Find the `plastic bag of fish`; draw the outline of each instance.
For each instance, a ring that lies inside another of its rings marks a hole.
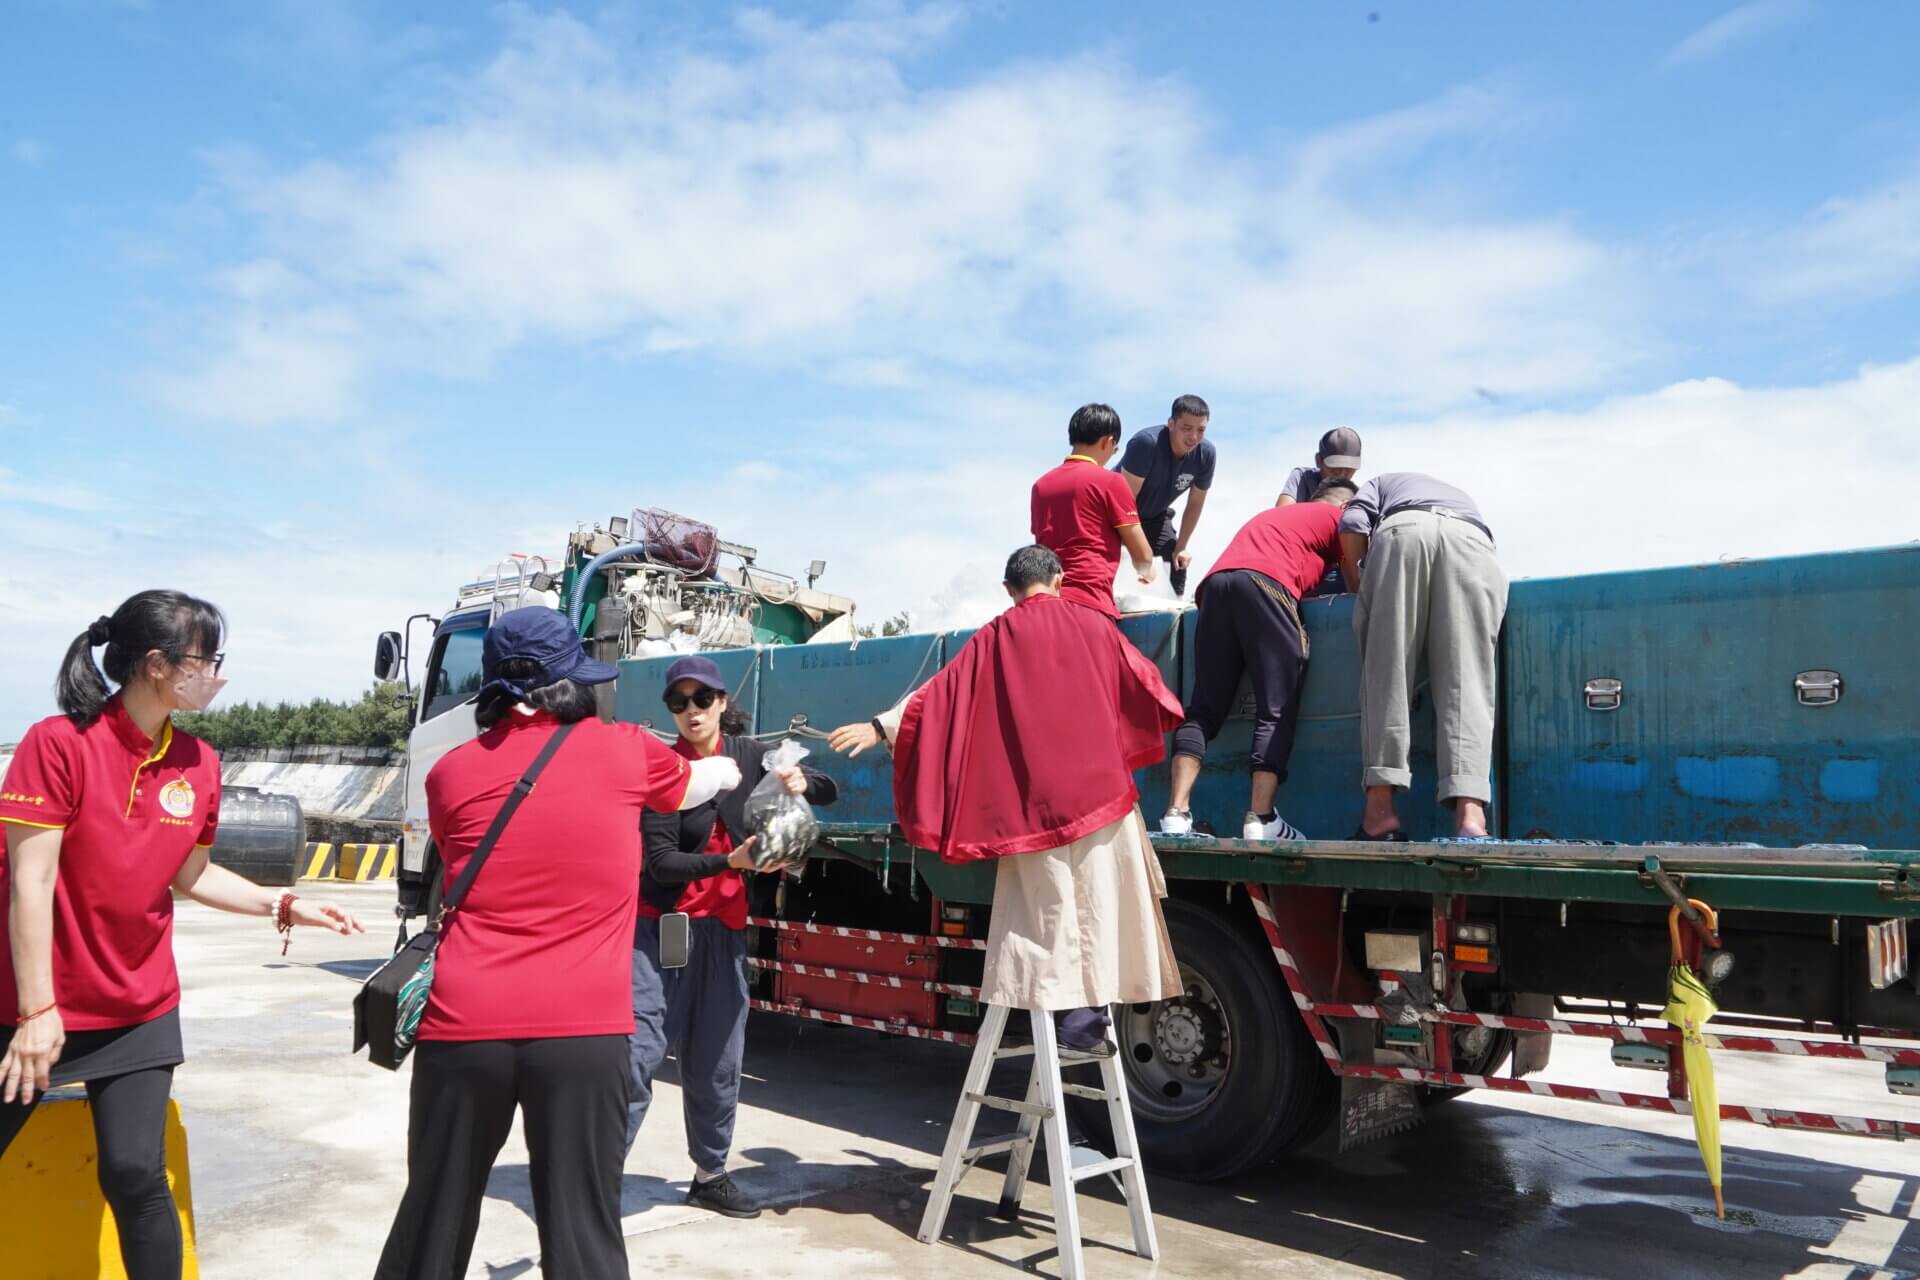
[[[757,837],[753,853],[756,867],[765,870],[799,866],[818,839],[819,829],[812,807],[804,797],[790,792],[776,771],[795,766],[809,753],[791,738],[770,751],[764,760],[767,772],[750,793],[745,803],[744,814],[749,835]]]

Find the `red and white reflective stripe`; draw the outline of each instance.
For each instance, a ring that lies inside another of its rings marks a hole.
[[[1317,1004],[1308,995],[1298,969],[1280,937],[1277,923],[1262,885],[1245,885],[1300,1014],[1334,1074],[1455,1088],[1473,1088],[1591,1102],[1691,1116],[1689,1100],[1535,1081],[1396,1067],[1344,1063],[1321,1016],[1379,1016],[1377,1006]],[[1722,1104],[1722,1118],[1782,1128],[1900,1140],[1920,1138],[1920,1125],[1900,1121]],[[1478,1020],[1496,1015],[1464,1015],[1469,1025],[1489,1025]],[[1501,1020],[1542,1023],[1541,1029],[1558,1030],[1545,1024],[1559,1020],[1509,1019]]]
[[[1525,1080],[1387,1066],[1353,1064],[1342,1068],[1345,1075],[1457,1088],[1474,1088],[1584,1101],[1691,1116],[1691,1103],[1684,1099]],[[1920,1139],[1920,1125],[1902,1121],[1722,1104],[1720,1108],[1721,1119],[1748,1122],[1775,1128],[1787,1128],[1898,1140]]]
[[[913,1038],[970,1046],[975,1043],[976,1037],[971,1034],[930,1029],[907,1023],[892,1023],[872,1018],[785,1005],[763,1000],[751,1000],[750,1007],[757,1010],[850,1027],[873,1030]]]
[[[821,977],[907,990],[916,990],[979,999],[979,988],[820,966],[751,957],[747,961],[752,967],[807,976]]]
[[[802,922],[750,916],[747,925],[780,931],[804,933],[861,940],[926,945],[956,949],[985,951],[988,945],[984,939],[954,938],[926,935],[918,935],[836,926],[823,926]]]
[[[1293,958],[1284,945],[1264,886],[1250,884],[1245,886],[1268,941],[1303,1020],[1329,1066],[1338,1075],[1343,1071],[1341,1054],[1324,1023],[1315,1011],[1315,1007]]]
[[[1672,1046],[1681,1042],[1680,1032],[1667,1027],[1652,1027],[1465,1012],[1423,1013],[1421,1020],[1452,1025],[1593,1037],[1616,1041]],[[1920,1050],[1805,1040],[1795,1038],[1706,1034],[1702,1037],[1708,1048],[1734,1052],[1763,1053],[1920,1066]],[[1314,1003],[1312,1011],[1324,1017],[1387,1020],[1387,1016],[1378,1006]]]

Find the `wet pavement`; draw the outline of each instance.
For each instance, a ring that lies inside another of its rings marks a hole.
[[[1163,1258],[1156,1266],[1131,1256],[1125,1210],[1110,1190],[1082,1187],[1088,1270],[1096,1277],[1814,1277],[1920,1276],[1920,1145],[1725,1126],[1727,1221],[1716,1222],[1688,1120],[1557,1100],[1468,1096],[1431,1110],[1419,1129],[1340,1156],[1324,1145],[1265,1170],[1209,1186],[1150,1179]],[[751,1027],[734,1168],[743,1185],[771,1205],[757,1222],[723,1220],[682,1204],[689,1172],[670,1067],[626,1174],[623,1206],[634,1275],[711,1278],[1059,1275],[1044,1180],[1030,1184],[1019,1224],[992,1217],[999,1178],[983,1169],[964,1181],[940,1247],[913,1240],[966,1061],[964,1050],[758,1016]],[[408,1078],[347,1056],[353,990],[391,943],[390,888],[346,885],[328,895],[352,902],[373,931],[350,941],[301,932],[287,958],[266,922],[182,908],[178,928],[189,1060],[175,1082],[189,1136],[202,1275],[370,1275],[404,1181]],[[1873,1065],[1718,1055],[1721,1099],[1920,1121],[1920,1099],[1890,1097]],[[516,1131],[494,1171],[471,1276],[537,1276],[524,1147]],[[1612,1068],[1604,1044],[1560,1041],[1548,1079],[1658,1093],[1658,1076]]]

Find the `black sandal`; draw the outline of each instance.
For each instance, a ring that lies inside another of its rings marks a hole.
[[[1367,833],[1361,824],[1349,838],[1350,842],[1407,843],[1409,838],[1404,829],[1398,828],[1386,833],[1375,835]]]

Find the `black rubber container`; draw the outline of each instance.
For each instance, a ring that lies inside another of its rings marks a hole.
[[[297,798],[246,787],[227,787],[222,790],[220,816],[215,843],[210,855],[213,862],[262,885],[289,886],[296,882],[304,860],[306,847],[303,812]]]

